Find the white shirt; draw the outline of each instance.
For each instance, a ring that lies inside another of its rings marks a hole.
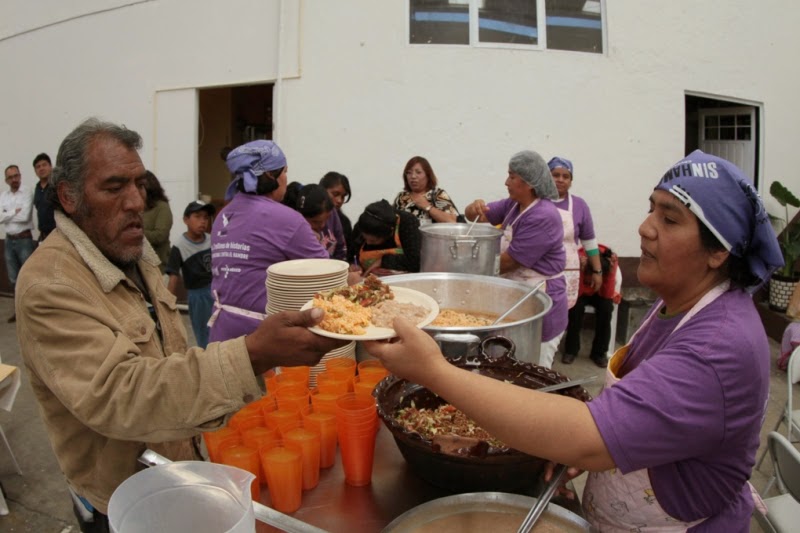
[[[33,230],[32,218],[33,194],[23,186],[20,186],[17,192],[13,192],[9,189],[0,193],[0,223],[5,225],[6,234],[17,234],[27,230]],[[16,213],[16,208],[20,208],[20,212]]]

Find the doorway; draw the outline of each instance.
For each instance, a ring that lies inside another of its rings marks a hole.
[[[687,154],[696,149],[724,158],[734,163],[750,177],[757,190],[759,181],[760,127],[760,107],[753,105],[748,105],[737,102],[686,94],[685,99],[686,126],[685,131],[685,149]]]
[[[221,87],[198,90],[198,188],[200,197],[219,208],[223,206],[225,192],[231,177],[225,164],[225,157],[229,150],[249,141],[260,139],[273,139],[273,95],[274,83],[243,86]]]

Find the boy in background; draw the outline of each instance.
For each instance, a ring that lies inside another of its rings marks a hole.
[[[211,262],[210,235],[207,233],[211,226],[211,220],[217,211],[213,205],[195,199],[185,208],[183,220],[188,230],[183,234],[176,244],[172,246],[166,269],[169,279],[168,290],[175,295],[179,278],[182,274],[184,287],[187,289],[189,313],[193,330],[198,346],[205,349],[208,343],[209,330],[207,323],[213,311],[213,298],[211,292]]]

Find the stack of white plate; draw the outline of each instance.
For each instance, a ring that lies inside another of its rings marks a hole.
[[[280,262],[272,265],[267,269],[266,289],[267,295],[267,301],[266,314],[274,314],[281,311],[297,311],[318,292],[347,285],[347,281],[349,265],[343,261],[331,259],[301,259]]]
[[[267,302],[266,313],[270,315],[283,311],[297,311],[318,292],[347,285],[349,266],[347,262],[331,259],[298,259],[272,264],[267,270],[267,278],[266,282]],[[316,386],[316,375],[325,370],[325,361],[333,358],[344,357],[355,359],[356,343],[351,342],[346,345],[330,352],[323,357],[319,364],[311,368],[310,377],[310,386]]]

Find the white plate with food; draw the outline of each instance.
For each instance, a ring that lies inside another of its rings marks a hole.
[[[432,322],[439,315],[439,306],[433,298],[419,291],[402,287],[391,287],[381,284],[387,289],[379,289],[385,296],[376,298],[376,293],[358,292],[361,285],[352,287],[353,292],[346,297],[339,294],[324,294],[311,300],[302,306],[301,310],[309,309],[314,306],[321,307],[326,311],[326,317],[320,325],[310,328],[313,332],[322,336],[347,340],[380,340],[393,338],[397,335],[391,325],[394,316],[404,316],[421,328]],[[386,298],[387,290],[394,298]],[[358,301],[372,305],[361,305]]]

